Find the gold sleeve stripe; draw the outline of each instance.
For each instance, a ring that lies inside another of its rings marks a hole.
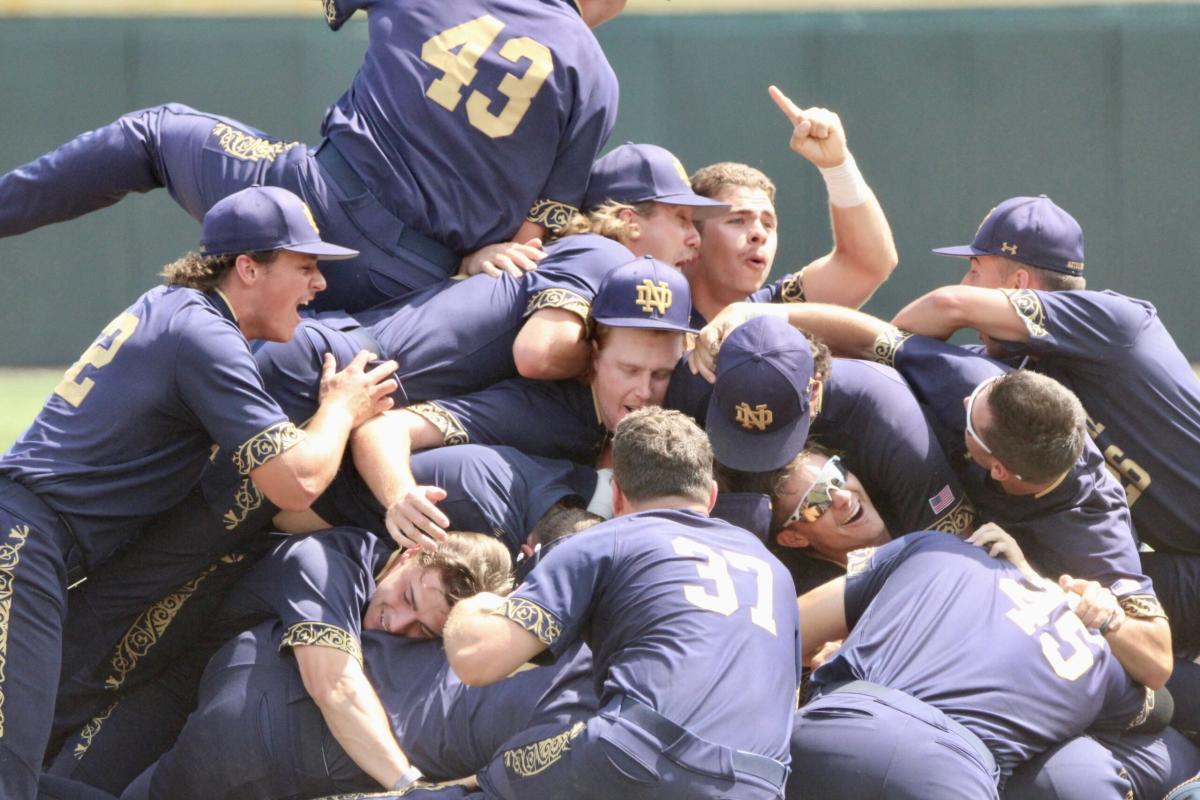
[[[1156,597],[1152,595],[1129,595],[1118,598],[1118,602],[1123,611],[1130,617],[1147,619],[1152,618],[1161,618],[1166,619],[1167,615]]]
[[[792,303],[793,302],[806,302],[806,297],[804,291],[803,278],[806,267],[783,278],[780,285],[780,297],[782,302]]]
[[[889,327],[886,331],[877,336],[873,349],[873,359],[878,363],[894,367],[896,354],[906,341],[911,338],[911,334],[905,333],[894,327]]]
[[[590,303],[578,294],[562,288],[549,288],[539,292],[529,301],[525,313],[527,317],[539,310],[547,308],[559,308],[572,312],[579,316],[586,322],[590,309]]]
[[[1025,289],[1006,292],[1007,299],[1024,324],[1029,335],[1034,338],[1044,338],[1049,335],[1044,325],[1046,321],[1044,308],[1039,296],[1034,291]]]
[[[421,402],[406,407],[406,409],[421,416],[437,428],[443,434],[443,445],[448,446],[470,443],[469,435],[461,423],[455,415],[433,402]]]
[[[968,498],[964,494],[949,510],[930,525],[930,529],[962,536],[974,530],[976,518],[975,510]]]
[[[561,626],[552,614],[536,604],[523,598],[508,598],[503,605],[496,609],[493,613],[505,617],[533,634],[546,646],[550,646],[561,634]]]
[[[305,434],[289,421],[283,421],[269,427],[241,445],[233,455],[233,463],[242,475],[247,475],[253,470],[273,459],[305,439]]]
[[[561,231],[578,211],[578,209],[568,204],[563,203],[548,199],[541,199],[534,203],[526,218],[530,222],[544,226],[548,231],[555,232]]]
[[[300,645],[327,647],[347,653],[361,664],[362,660],[361,648],[357,637],[344,629],[327,623],[311,622],[303,622],[292,625],[284,634],[279,645],[279,650]]]
[[[4,691],[7,687],[5,672],[7,653],[8,634],[13,596],[13,586],[16,578],[14,573],[20,561],[20,551],[29,537],[30,529],[28,525],[19,525],[11,528],[0,547],[0,738],[4,735],[4,719],[3,709],[5,698]]]

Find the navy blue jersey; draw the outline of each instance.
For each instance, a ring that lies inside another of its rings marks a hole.
[[[1057,576],[1063,573],[1100,582],[1118,596],[1128,612],[1148,617],[1159,613],[1151,582],[1143,575],[1124,492],[1104,467],[1103,457],[1089,440],[1072,470],[1052,488],[1038,495],[1010,495],[989,477],[987,470],[970,460],[966,450],[964,400],[981,381],[1008,371],[1007,367],[956,346],[930,338],[900,334],[876,345],[876,355],[897,367],[927,411],[951,464],[957,469],[961,483],[974,506],[980,522],[995,522],[1016,538],[1026,556],[1042,574]]]
[[[347,92],[327,111],[322,130],[388,210],[424,234],[461,253],[511,237],[525,218],[556,228],[582,201],[590,170],[616,119],[618,83],[596,40],[570,0],[473,0],[450,3],[430,3],[417,0],[325,0],[326,19],[335,31],[359,9],[367,11],[369,41],[364,61]]]
[[[591,387],[576,381],[538,381],[517,377],[468,395],[412,405],[407,409],[420,415],[442,432],[445,445],[472,443],[495,445],[510,445],[530,454],[551,458],[564,458],[583,464],[594,464],[608,439],[608,432],[600,418]]]
[[[438,486],[446,490],[448,496],[437,505],[450,520],[449,530],[485,533],[501,539],[515,556],[534,526],[555,503],[573,497],[586,506],[596,491],[597,474],[594,469],[563,460],[529,456],[511,447],[490,447],[479,445],[464,445],[424,451],[414,454],[410,463],[417,484]],[[343,470],[330,488],[312,507],[325,520],[336,525],[353,525],[382,533],[386,528],[383,522],[384,509],[356,472]]]
[[[743,302],[762,303],[783,303],[802,302],[806,301],[803,288],[803,269],[787,274],[773,282],[762,287],[746,297]],[[691,320],[694,327],[702,329],[708,322],[697,309],[693,306],[691,313]]]
[[[1139,535],[1158,549],[1200,554],[1200,475],[1194,468],[1195,455],[1200,454],[1200,381],[1160,320],[1153,305],[1109,291],[1045,291],[1023,290],[1008,293],[1009,301],[1024,322],[1029,335],[1028,342],[1003,343],[1010,354],[1035,356],[1028,366],[1059,380],[1077,394],[1089,415],[1089,429],[1110,468],[1124,488]]]
[[[814,688],[859,679],[905,692],[936,707],[977,735],[987,745],[1005,775],[1023,760],[1095,724],[1121,730],[1146,709],[1150,693],[1131,681],[1100,635],[1086,629],[1068,605],[1066,595],[1051,581],[1031,585],[1009,561],[990,558],[984,550],[940,532],[921,532],[861,553],[849,570],[845,588],[845,614],[851,632],[835,656],[812,675]]]
[[[484,275],[443,282],[353,315],[336,312],[324,313],[304,321],[290,343],[267,343],[254,353],[268,391],[280,402],[294,422],[304,421],[316,412],[323,354],[334,353],[340,368],[360,349],[370,349],[382,359],[395,359],[400,367],[394,375],[401,383],[407,403],[475,392],[517,374],[512,352],[515,339],[528,316],[544,308],[562,308],[586,318],[601,281],[610,270],[634,260],[634,255],[619,243],[590,233],[565,237],[548,245],[537,270],[518,279],[506,274],[497,279]]]
[[[772,512],[772,502],[768,495],[749,492],[720,492],[710,514],[714,518],[726,521],[753,534],[765,543],[769,542]]]
[[[922,408],[902,378],[891,368],[859,360],[835,358],[822,386],[817,413],[811,425],[809,439],[838,454],[867,489],[890,532],[897,536],[914,530],[935,529],[958,533],[972,529],[974,517],[955,471],[950,467]],[[663,406],[687,413],[703,426],[713,385],[690,371],[685,357],[675,368]]]
[[[121,544],[128,524],[176,505],[197,485],[203,468],[218,446],[244,476],[301,440],[302,435],[265,391],[249,347],[221,296],[178,287],[159,287],[146,293],[107,326],[96,341],[68,371],[30,427],[0,460],[0,474],[21,482],[68,520],[94,567]]]
[[[704,740],[786,761],[796,692],[799,682],[799,639],[794,588],[786,571],[755,537],[722,521],[684,510],[655,510],[619,517],[570,537],[554,548],[501,608],[503,614],[535,635],[557,656],[582,637],[592,649],[600,704],[620,694],[635,699]]]

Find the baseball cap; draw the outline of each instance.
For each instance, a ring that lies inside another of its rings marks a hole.
[[[803,334],[778,317],[766,316],[753,318],[735,329],[727,336],[719,351],[716,378],[706,415],[706,427],[716,459],[725,466],[748,472],[763,472],[783,467],[803,449],[810,426],[810,391],[814,365],[810,343]]]
[[[963,257],[990,255],[1000,256],[1041,268],[1071,275],[1081,275],[1084,268],[1083,233],[1077,221],[1045,195],[1035,197],[1021,196],[1008,199],[991,210],[981,223],[971,245],[933,249],[934,254]]]
[[[693,215],[698,218],[722,213],[729,208],[728,204],[696,194],[692,189],[688,175],[680,161],[669,151],[657,145],[626,143],[615,148],[593,164],[583,205],[585,211],[595,208],[608,201],[630,204],[653,201],[694,207]]]
[[[300,197],[285,189],[267,186],[252,186],[225,197],[212,206],[204,216],[200,248],[208,256],[282,249],[315,256],[323,260],[342,260],[358,256],[358,251],[323,242],[312,212]]]
[[[590,316],[597,322],[613,327],[648,328],[693,333],[698,332],[690,325],[691,303],[690,290],[687,281],[679,270],[649,256],[645,256],[616,268],[606,275],[593,301]]]

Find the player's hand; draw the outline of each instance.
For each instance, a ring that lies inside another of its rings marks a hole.
[[[1036,583],[1040,582],[1040,578],[1028,563],[1015,539],[995,523],[989,522],[981,526],[965,540],[969,543],[987,549],[990,557],[995,558],[1005,558],[1018,567],[1026,578]]]
[[[1074,578],[1064,574],[1059,578],[1059,584],[1064,591],[1077,595],[1080,599],[1074,606],[1074,612],[1087,628],[1097,630],[1104,634],[1113,633],[1119,630],[1125,619],[1125,614],[1114,594],[1097,582]]]
[[[810,661],[810,669],[814,670],[823,665],[836,654],[844,642],[841,639],[828,642],[821,647],[812,657]]]
[[[717,358],[721,345],[730,332],[750,319],[773,312],[772,304],[743,302],[730,304],[715,316],[700,332],[688,357],[691,373],[700,375],[710,382],[715,382]]]
[[[535,270],[539,261],[545,256],[541,240],[536,237],[524,243],[512,242],[501,242],[485,246],[463,258],[460,264],[459,275],[468,276],[482,273],[495,278],[507,273],[515,277],[521,277],[524,273]]]
[[[841,121],[837,114],[824,108],[816,107],[802,109],[773,85],[769,87],[770,97],[794,126],[789,144],[792,150],[805,158],[818,168],[834,167],[843,163],[849,154]]]
[[[399,366],[396,361],[388,360],[368,370],[366,364],[376,356],[366,351],[360,351],[342,371],[336,371],[336,362],[332,354],[324,354],[319,394],[321,403],[342,403],[352,415],[354,428],[395,405],[392,395],[398,388],[398,383],[392,376]]]
[[[414,486],[390,504],[386,511],[385,524],[389,533],[400,547],[420,548],[435,552],[439,544],[448,538],[449,519],[435,504],[445,499],[447,495],[444,489],[434,486]]]

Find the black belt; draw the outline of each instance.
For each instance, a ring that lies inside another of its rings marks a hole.
[[[659,714],[647,706],[627,696],[622,696],[619,708],[619,717],[629,721],[666,743],[674,742],[685,735],[695,737],[690,732]],[[787,777],[788,771],[787,767],[771,758],[738,750],[732,750],[732,766],[735,771],[753,775],[777,787],[782,787]]]
[[[460,256],[442,244],[420,233],[401,220],[395,219],[396,246],[414,253],[435,265],[449,275],[456,271],[460,262]],[[325,140],[316,151],[315,158],[329,178],[350,198],[372,193],[359,175],[349,164],[330,140]]]
[[[914,716],[905,706],[912,707],[918,704],[930,708],[937,708],[905,692],[866,681],[857,680],[835,686],[822,692],[822,696],[837,693],[850,693],[870,696],[880,700],[883,704]],[[938,710],[941,714],[946,730],[955,733],[968,743],[978,754],[994,779],[999,775],[994,756],[978,736],[964,726]]]

